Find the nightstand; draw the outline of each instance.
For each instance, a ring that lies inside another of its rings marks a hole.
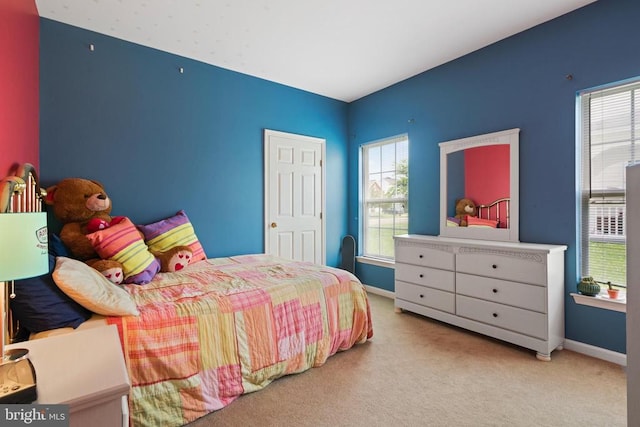
[[[43,404],[69,404],[70,426],[116,427],[128,425],[128,410],[125,401],[130,390],[130,382],[125,364],[116,326],[110,325],[10,345],[6,348],[26,348],[30,351],[28,356],[36,370],[38,400],[34,403]]]

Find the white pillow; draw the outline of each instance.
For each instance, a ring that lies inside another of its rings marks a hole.
[[[87,309],[95,313],[107,316],[139,315],[139,311],[128,293],[124,290],[111,282],[95,269],[80,261],[64,257],[57,257],[53,277],[56,284],[65,294]]]

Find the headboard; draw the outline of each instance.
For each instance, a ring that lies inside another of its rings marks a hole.
[[[17,212],[42,212],[42,199],[44,195],[44,190],[40,189],[36,172],[34,166],[28,163],[25,163],[14,168],[9,175],[0,181],[0,213]]]
[[[500,198],[489,204],[476,206],[478,218],[496,220],[498,224],[498,228],[509,228],[510,224],[509,222],[510,214],[510,198]]]

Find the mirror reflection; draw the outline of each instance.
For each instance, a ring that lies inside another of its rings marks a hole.
[[[440,205],[440,236],[501,241],[519,241],[519,226],[518,222],[519,210],[519,170],[518,166],[519,152],[519,128],[450,141],[440,143],[440,180],[441,184]]]
[[[510,170],[509,145],[501,144],[470,148],[450,153],[447,157],[447,206],[448,226],[478,226],[502,228],[509,228],[510,176]],[[478,219],[483,219],[489,221],[468,221],[467,216]]]

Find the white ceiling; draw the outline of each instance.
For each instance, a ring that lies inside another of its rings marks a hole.
[[[35,0],[40,16],[232,70],[348,102],[354,100],[588,4],[595,0]]]

